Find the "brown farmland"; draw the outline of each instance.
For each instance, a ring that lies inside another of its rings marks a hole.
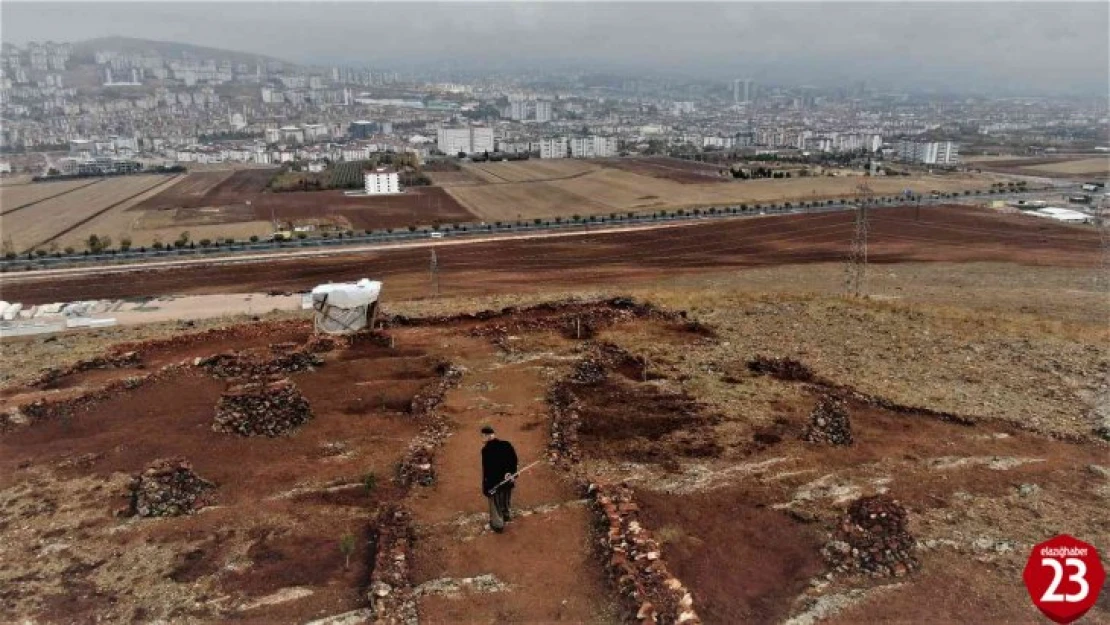
[[[684,179],[681,183],[668,176],[656,176],[588,162],[569,160],[484,163],[465,166],[491,182],[484,185],[453,186],[447,191],[470,211],[487,221],[563,217],[633,211],[644,212],[737,204],[797,202],[858,197],[860,184],[865,181],[877,195],[897,195],[907,188],[919,193],[939,192],[959,192],[989,188],[991,181],[989,177],[963,174],[892,177],[827,176],[738,181],[709,178],[702,180]],[[567,173],[553,177],[541,177],[540,166],[558,168]],[[703,165],[682,163],[682,176]],[[640,159],[618,159],[635,163]]]
[[[672,276],[692,270],[840,261],[846,257],[853,230],[852,212],[739,219],[656,229],[534,239],[507,239],[484,243],[437,245],[441,284],[445,292],[456,294],[531,291],[553,286],[571,287],[588,284],[610,284]],[[408,248],[310,258],[273,258],[265,261],[223,265],[206,264],[163,270],[140,270],[112,282],[87,277],[17,280],[4,285],[6,299],[29,303],[51,302],[63,297],[71,299],[305,289],[327,280],[355,279],[370,276],[387,279],[395,297],[427,294],[428,247]],[[1037,265],[1094,266],[1099,260],[1099,238],[1093,229],[1058,225],[1038,219],[959,207],[915,208],[877,208],[872,214],[868,253],[872,263],[923,261],[999,261]]]
[[[142,221],[146,227],[187,229],[191,227],[221,224],[256,224],[264,230],[271,218],[283,223],[312,222],[326,224],[342,229],[369,230],[470,221],[474,217],[439,187],[414,187],[399,195],[375,197],[350,196],[339,190],[272,193],[265,186],[276,170],[270,169],[253,169],[230,172],[210,172],[190,173],[183,182],[136,206],[133,210],[145,212]]]
[[[10,237],[16,249],[20,251],[32,249],[37,246],[45,248],[53,242],[60,246],[75,238],[67,236],[72,232],[79,235],[78,230],[109,212],[118,212],[126,209],[130,202],[137,202],[142,195],[163,185],[172,184],[175,178],[162,175],[137,175],[108,178],[94,184],[85,181],[69,192],[25,207],[0,218],[0,226],[6,238]],[[99,232],[115,237],[119,232]]]
[[[594,162],[602,166],[673,181],[684,184],[693,184],[715,182],[726,182],[731,179],[728,173],[728,167],[724,165],[719,166],[680,159],[667,157],[630,157],[626,158],[599,159]]]

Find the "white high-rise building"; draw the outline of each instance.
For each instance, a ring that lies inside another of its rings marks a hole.
[[[924,164],[953,165],[958,163],[958,144],[952,141],[932,142],[908,141],[901,141],[896,145],[896,150],[899,160]]]
[[[463,128],[442,128],[437,131],[437,146],[440,151],[446,154],[456,154],[460,152],[471,154],[494,151],[494,139],[492,127],[471,127]]]
[[[370,195],[395,194],[400,193],[399,182],[399,177],[397,171],[387,168],[379,168],[372,170],[368,170],[364,172],[364,176],[365,194]]]
[[[614,137],[592,136],[587,137],[573,138],[570,142],[570,151],[572,156],[576,158],[603,158],[616,156],[619,152],[617,139]]]
[[[734,79],[732,82],[733,96],[734,104],[749,103],[754,101],[756,93],[756,86],[754,81],[750,79]]]
[[[568,145],[566,137],[554,137],[550,138],[545,138],[540,140],[540,159],[566,158],[567,154],[567,147]]]
[[[528,99],[520,96],[510,96],[509,101],[509,116],[511,120],[518,121],[524,120],[529,117],[528,113],[530,108],[530,103]]]
[[[552,104],[550,101],[540,100],[535,101],[535,121],[542,123],[550,122],[552,119]]]

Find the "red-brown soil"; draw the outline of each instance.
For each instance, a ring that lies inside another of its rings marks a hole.
[[[1040,527],[1018,541],[1034,541],[1078,519],[1098,519],[1099,500],[1089,490],[1097,481],[1086,467],[1105,461],[1104,444],[1063,442],[998,423],[984,422],[969,427],[921,415],[901,414],[849,401],[855,443],[848,447],[806,443],[801,438],[816,396],[794,405],[780,403],[774,425],[752,430],[751,442],[739,448],[746,464],[772,463],[730,483],[709,482],[693,491],[668,492],[669,485],[650,479],[636,486],[647,524],[664,539],[664,556],[672,570],[694,593],[696,609],[706,622],[774,622],[797,610],[795,599],[807,589],[809,581],[827,572],[819,550],[832,531],[851,492],[869,494],[881,486],[908,508],[919,540],[945,535],[970,499],[1003,502],[1017,497],[1018,484],[1032,484],[1069,504],[1063,518],[1051,520],[1035,515],[1022,522],[1019,504],[996,522],[972,529],[957,550],[968,550],[977,537],[1027,532],[1026,522]],[[989,620],[1029,619],[1028,601],[1015,603],[1021,592],[1020,569],[1011,562],[1004,567],[943,548],[925,556],[922,571],[907,578],[910,589],[883,596],[838,622],[920,620],[922,605],[938,601],[944,621],[963,620],[974,614],[991,615]],[[659,416],[646,413],[651,401],[632,402],[626,398],[630,418],[649,422]],[[660,455],[663,465],[684,455],[680,445],[672,443]],[[867,587],[879,582],[848,578],[849,587]],[[964,599],[940,596],[961,589]],[[644,383],[644,398],[656,394]],[[595,441],[591,446],[605,448],[608,441]],[[1073,531],[1098,532],[1090,527]],[[588,398],[582,412],[591,410]],[[723,473],[735,465],[721,465]]]
[[[852,212],[731,220],[670,228],[539,239],[438,246],[437,251],[441,289],[449,294],[482,294],[599,284],[618,284],[624,281],[674,275],[690,270],[838,261],[846,258],[854,229]],[[111,281],[88,277],[16,282],[5,286],[5,299],[32,304],[70,299],[307,289],[322,282],[374,277],[384,279],[393,297],[410,297],[430,294],[427,248],[405,248],[368,253],[337,254],[329,257],[277,259],[233,265],[205,265],[139,272]],[[1035,265],[1094,266],[1099,262],[1099,238],[1093,229],[1060,225],[1033,218],[960,207],[921,208],[878,208],[871,213],[868,252],[870,263],[925,261],[1000,261]]]
[[[280,222],[316,219],[326,219],[343,227],[358,230],[395,228],[399,229],[414,225],[450,224],[475,220],[474,216],[440,187],[416,187],[394,196],[370,197],[347,196],[342,190],[272,193],[267,191],[266,186],[276,169],[253,169],[233,172],[211,172],[191,173],[181,182],[128,210],[177,210],[175,218],[183,223],[189,223],[203,217],[204,223],[234,223],[243,221],[276,219]],[[219,207],[220,213],[198,211]]]
[[[236,205],[245,205],[246,201],[252,200],[264,190],[271,177],[276,173],[276,169],[250,169],[232,172],[220,171],[189,173],[184,180],[173,185],[161,193],[140,203],[128,210],[157,210],[185,208],[218,207]]]
[[[823,572],[824,564],[819,554],[824,538],[818,528],[801,523],[780,511],[769,509],[745,487],[731,487],[708,493],[672,495],[642,491],[638,493],[643,517],[656,534],[663,537],[665,557],[673,573],[692,589],[698,613],[706,623],[777,623],[789,615],[792,600],[804,591],[810,579]]]
[[[357,231],[391,229],[404,229],[410,226],[462,223],[472,221],[476,218],[441,188],[426,186],[407,189],[402,194],[376,197],[348,196],[341,191],[266,193],[258,194],[253,202],[255,219],[270,220],[272,212],[279,222],[308,219],[335,218]]]
[[[252,440],[211,430],[216,401],[231,381],[216,379],[193,367],[109,397],[66,419],[47,420],[0,435],[0,490],[41,482],[44,473],[72,492],[64,505],[86,518],[66,535],[82,544],[72,567],[60,578],[64,593],[28,585],[23,589],[42,602],[36,612],[49,622],[83,622],[113,614],[115,619],[195,618],[220,620],[232,615],[250,622],[297,622],[366,606],[362,593],[368,577],[370,522],[376,505],[399,498],[390,478],[407,442],[419,428],[406,411],[413,394],[435,377],[436,362],[417,344],[401,350],[362,343],[323,355],[326,363],[317,370],[291,375],[311,405],[314,418],[288,437]],[[215,506],[190,517],[122,523],[113,516],[127,504],[121,476],[136,474],[155,458],[185,456],[200,476],[216,483]],[[155,344],[143,353],[147,363],[176,362],[230,348],[263,351],[275,340],[304,336],[306,324],[284,324],[265,332],[211,333],[211,343]],[[142,545],[176,555],[165,580],[145,580],[141,571],[120,570],[114,551]],[[66,526],[66,515],[48,492],[31,492],[27,496],[41,496],[49,505],[22,509],[22,523]],[[197,604],[161,604],[158,584],[201,584]],[[85,372],[64,380],[72,389],[101,386],[112,373],[119,378],[136,373],[133,369]],[[246,607],[251,601],[293,586],[308,588],[312,595],[270,606]],[[9,559],[0,569],[35,560],[38,547],[18,541],[10,543]],[[347,570],[338,541],[347,532],[357,537]],[[378,476],[371,492],[362,482],[368,472]],[[16,514],[22,500],[16,498],[8,514]],[[112,571],[116,582],[104,581],[103,571]]]
[[[727,167],[695,162],[667,157],[630,157],[611,159],[601,159],[594,161],[602,166],[673,181],[684,184],[701,184],[717,182],[728,182],[731,178],[727,176],[721,176],[720,172],[724,171],[727,175]]]

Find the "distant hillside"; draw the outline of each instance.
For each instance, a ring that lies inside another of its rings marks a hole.
[[[72,44],[75,56],[84,57],[91,57],[95,51],[110,51],[127,54],[134,53],[156,53],[169,58],[179,59],[188,57],[203,60],[212,59],[218,61],[226,60],[235,63],[254,63],[275,61],[292,65],[287,61],[268,56],[225,49],[204,47],[185,43],[148,40],[118,36],[92,39]]]

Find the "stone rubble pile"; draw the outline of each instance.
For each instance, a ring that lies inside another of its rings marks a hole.
[[[215,488],[214,484],[199,477],[193,470],[191,464],[182,458],[156,459],[140,474],[134,477],[130,484],[130,514],[134,516],[151,517],[180,516],[190,514],[203,507],[212,504],[212,492]]]
[[[847,513],[823,550],[824,557],[837,572],[861,572],[877,577],[901,577],[918,568],[919,562],[914,554],[915,540],[908,532],[908,514],[904,507],[887,494],[858,498],[850,504]]]
[[[754,373],[770,375],[780,380],[809,382],[816,380],[816,375],[810,367],[799,361],[789,358],[776,358],[759,355],[748,361],[747,368]]]
[[[551,416],[551,431],[549,449],[549,457],[553,464],[567,470],[581,462],[581,454],[579,442],[579,432],[582,421],[579,401],[566,382],[560,382],[551,387],[547,395]]]
[[[602,363],[590,357],[586,357],[578,362],[569,378],[570,381],[577,384],[596,384],[605,380],[607,376],[606,369]]]
[[[823,395],[811,413],[809,422],[802,435],[803,440],[813,443],[822,443],[840,446],[846,446],[854,443],[849,415],[845,402],[832,396]]]
[[[631,488],[623,485],[591,485],[590,490],[594,496],[593,502],[603,521],[599,543],[605,560],[607,573],[618,589],[625,620],[646,625],[653,624],[670,624],[695,625],[702,622],[694,609],[692,595],[679,579],[669,572],[662,558],[661,547],[639,520],[638,508]]]
[[[50,367],[45,369],[27,384],[33,388],[50,388],[60,379],[69,375],[97,369],[142,368],[143,364],[139,351],[130,350],[79,361],[67,367]]]
[[[436,372],[439,377],[436,381],[418,390],[411,401],[410,406],[410,414],[417,417],[423,416],[432,413],[440,405],[447,391],[457,385],[463,374],[463,370],[448,363],[440,363],[436,368]]]
[[[397,483],[406,488],[414,485],[429,486],[435,483],[436,475],[433,463],[436,449],[444,442],[451,432],[450,426],[445,416],[437,410],[448,390],[458,385],[465,371],[464,368],[446,363],[437,366],[438,380],[421,390],[412,401],[411,413],[423,422],[421,430],[411,441],[397,469]]]
[[[373,569],[370,579],[368,598],[374,622],[393,625],[416,625],[417,616],[410,564],[415,533],[410,512],[396,505],[391,505],[382,510],[377,517],[374,530],[376,550]]]
[[[288,434],[312,418],[310,406],[295,384],[286,377],[274,380],[254,381],[234,386],[223,393],[217,405],[213,430],[245,436],[262,436],[275,437]]]
[[[295,349],[266,360],[262,360],[243,352],[224,353],[195,359],[193,364],[201,368],[214,377],[225,379],[248,378],[257,378],[312,370],[323,364],[323,360],[317,353],[303,349]]]

